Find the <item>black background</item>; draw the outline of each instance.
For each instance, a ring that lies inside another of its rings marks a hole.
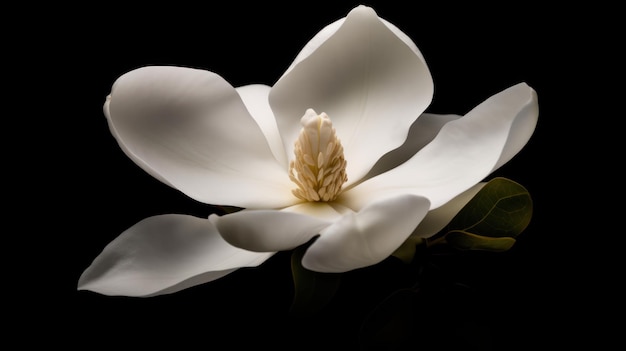
[[[293,60],[304,44],[324,26],[346,15],[358,2],[252,5],[233,2],[227,5],[173,3],[132,7],[115,4],[67,7],[37,10],[43,20],[23,41],[17,40],[16,52],[29,49],[28,63],[37,73],[20,80],[26,102],[19,102],[28,122],[24,130],[41,132],[45,145],[19,161],[19,167],[34,167],[32,188],[13,208],[28,215],[21,223],[29,243],[21,247],[36,247],[45,252],[43,260],[31,260],[23,251],[17,264],[29,268],[26,274],[18,274],[17,295],[30,297],[20,307],[13,324],[18,331],[31,331],[51,344],[85,347],[133,345],[148,347],[174,345],[178,349],[230,350],[245,345],[275,349],[368,349],[362,331],[372,312],[394,291],[412,286],[417,280],[416,270],[391,259],[378,265],[345,274],[335,300],[317,315],[299,319],[288,314],[293,292],[288,253],[279,253],[258,268],[242,269],[222,279],[170,295],[144,299],[104,296],[75,289],[80,274],[112,239],[141,219],[157,214],[174,213],[208,216],[210,209],[151,178],[124,155],[110,133],[101,108],[114,80],[125,72],[145,65],[169,64],[202,68],[218,73],[234,86],[256,83],[273,84]],[[527,188],[534,200],[533,221],[510,251],[503,253],[474,253],[432,258],[438,269],[433,272],[411,312],[410,336],[400,349],[527,349],[583,343],[595,323],[589,313],[606,310],[583,293],[597,279],[586,263],[594,247],[582,252],[576,246],[590,233],[578,222],[590,206],[573,190],[583,188],[572,179],[582,173],[581,158],[589,168],[597,161],[583,145],[595,132],[583,125],[584,118],[596,118],[582,105],[595,100],[600,87],[589,82],[598,74],[589,62],[598,59],[598,48],[609,43],[610,23],[589,24],[611,11],[607,9],[549,8],[530,3],[484,7],[464,6],[443,2],[436,5],[419,2],[368,1],[380,16],[395,24],[417,44],[431,70],[435,86],[434,100],[427,112],[463,114],[488,97],[516,83],[526,82],[538,92],[540,118],[534,135],[522,152],[494,174],[515,180]],[[37,342],[37,338],[21,338],[23,343]],[[451,287],[451,283],[463,283],[467,288]],[[27,113],[41,107],[44,112]]]

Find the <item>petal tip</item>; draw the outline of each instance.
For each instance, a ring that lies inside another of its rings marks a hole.
[[[364,5],[359,5],[351,10],[346,17],[346,18],[357,15],[365,17],[379,18],[377,12],[371,7]]]
[[[530,106],[533,106],[535,110],[538,108],[538,95],[535,89],[529,85],[525,82],[522,82],[513,87],[523,92],[523,94],[527,94],[527,99],[526,104]],[[535,111],[535,115],[539,112]]]
[[[511,87],[511,89],[513,89],[517,90],[521,92],[528,93],[531,100],[536,100],[537,95],[536,90],[527,83],[525,82],[521,82]]]

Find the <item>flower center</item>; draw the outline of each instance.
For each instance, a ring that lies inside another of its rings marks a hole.
[[[290,162],[289,177],[298,187],[291,192],[298,198],[308,201],[334,201],[341,192],[342,185],[347,181],[346,168],[347,163],[344,157],[343,148],[330,119],[326,113],[317,114],[313,109],[308,109],[301,119],[302,128],[294,147],[295,159]]]

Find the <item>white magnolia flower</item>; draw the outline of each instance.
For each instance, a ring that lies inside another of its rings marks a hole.
[[[317,236],[304,255],[302,265],[311,270],[322,272],[344,272],[375,264],[385,259],[412,234],[426,238],[440,231],[480,187],[481,181],[513,157],[526,144],[534,130],[538,113],[535,91],[522,82],[491,97],[463,116],[423,113],[432,100],[433,84],[427,65],[415,44],[394,25],[379,17],[370,7],[358,6],[345,17],[325,27],[304,48],[274,86],[251,85],[234,88],[221,77],[209,71],[172,66],[144,67],[124,74],[114,84],[103,108],[111,130],[123,151],[145,171],[170,186],[203,203],[244,207],[243,211],[207,219],[178,214],[153,216],[137,223],[109,244],[80,277],[78,288],[109,295],[148,296],[169,293],[219,278],[239,268],[259,265],[278,251],[293,249]]]

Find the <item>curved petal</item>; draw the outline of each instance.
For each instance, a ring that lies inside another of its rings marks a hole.
[[[285,168],[276,160],[259,126],[250,115],[234,88],[220,77],[212,72],[182,67],[152,66],[134,70],[121,76],[115,83],[105,110],[115,136],[122,147],[140,167],[150,169],[152,174],[196,200],[206,203],[225,204],[242,207],[282,207],[295,203],[297,199],[289,191],[291,185]]]
[[[141,159],[135,156],[122,142],[117,142],[123,152],[141,168],[149,174],[160,181],[169,186],[175,188],[168,180],[163,177],[146,163]],[[103,112],[107,120],[108,125],[111,133],[117,141],[121,141],[120,137],[114,125],[111,120],[110,115],[109,106],[111,97],[109,94],[106,98],[103,108]]]
[[[438,233],[446,227],[450,222],[460,211],[483,187],[487,183],[481,182],[472,187],[449,201],[443,205],[433,210],[429,211],[422,221],[411,235],[420,238],[428,238]]]
[[[328,25],[318,32],[301,50],[287,70],[284,72],[283,76],[296,66],[300,62],[307,58],[311,54],[328,39],[333,36],[335,32],[339,29],[346,19],[345,17],[344,17]],[[423,55],[419,50],[414,42],[403,32],[393,24],[382,18],[378,19],[385,24],[385,25],[417,55],[424,61]],[[357,7],[367,7],[362,4]]]
[[[447,115],[440,115],[428,113],[424,113],[414,122],[409,131],[409,134],[405,142],[398,148],[393,150],[381,157],[367,175],[362,179],[365,180],[383,173],[396,167],[405,162],[418,152],[422,148],[435,138],[441,129],[447,122],[460,118],[462,116],[449,114]]]
[[[406,239],[413,231],[429,210],[429,201],[423,197],[411,195],[402,195],[374,202],[364,207],[360,212],[347,214],[340,220],[322,231],[320,237],[315,240],[307,250],[302,260],[303,266],[308,269],[320,272],[343,272],[375,264],[390,256]]]
[[[299,60],[273,87],[270,93],[270,104],[276,117],[288,157],[293,158],[293,145],[301,128],[300,118],[309,107],[318,113],[327,112],[343,145],[347,162],[348,186],[362,178],[383,154],[400,146],[406,138],[410,126],[429,104],[433,93],[432,78],[423,58],[419,55],[381,21],[370,7],[360,6],[350,12],[340,25],[334,24],[324,32],[324,36],[314,38],[314,43],[306,47],[307,52],[299,56]]]
[[[538,107],[537,94],[533,89],[526,86],[530,91],[530,96],[527,106],[523,107],[524,110],[520,110],[517,117],[513,120],[513,124],[510,128],[508,137],[497,162],[492,169],[492,172],[499,168],[513,158],[527,143],[534,132],[537,124],[538,114]],[[524,94],[522,86],[520,87],[520,94]]]
[[[252,84],[236,88],[243,102],[265,136],[269,146],[272,152],[281,165],[288,170],[288,164],[287,159],[280,134],[276,122],[276,120],[269,104],[268,98],[271,87],[266,85],[258,84]]]
[[[192,286],[212,281],[230,273],[241,267],[257,266],[269,258],[274,253],[256,253],[233,247],[224,241],[209,220],[185,215],[169,214],[146,218],[127,230],[105,247],[103,251],[83,273],[78,282],[78,290],[88,290],[107,295],[135,296],[140,297],[159,295],[173,292]]]
[[[331,222],[308,215],[286,211],[266,210],[246,210],[222,216],[212,215],[208,218],[218,229],[223,238],[232,245],[248,250],[261,252],[289,250],[307,242],[324,228],[331,224]]]
[[[437,208],[484,179],[501,163],[511,157],[510,153],[519,149],[530,137],[536,124],[538,113],[537,97],[535,91],[523,82],[490,97],[463,117],[445,124],[434,140],[424,147],[409,160],[396,168],[372,178],[341,194],[341,202],[350,208],[359,209],[372,198],[404,193],[410,193],[425,196],[431,201],[432,210]]]

